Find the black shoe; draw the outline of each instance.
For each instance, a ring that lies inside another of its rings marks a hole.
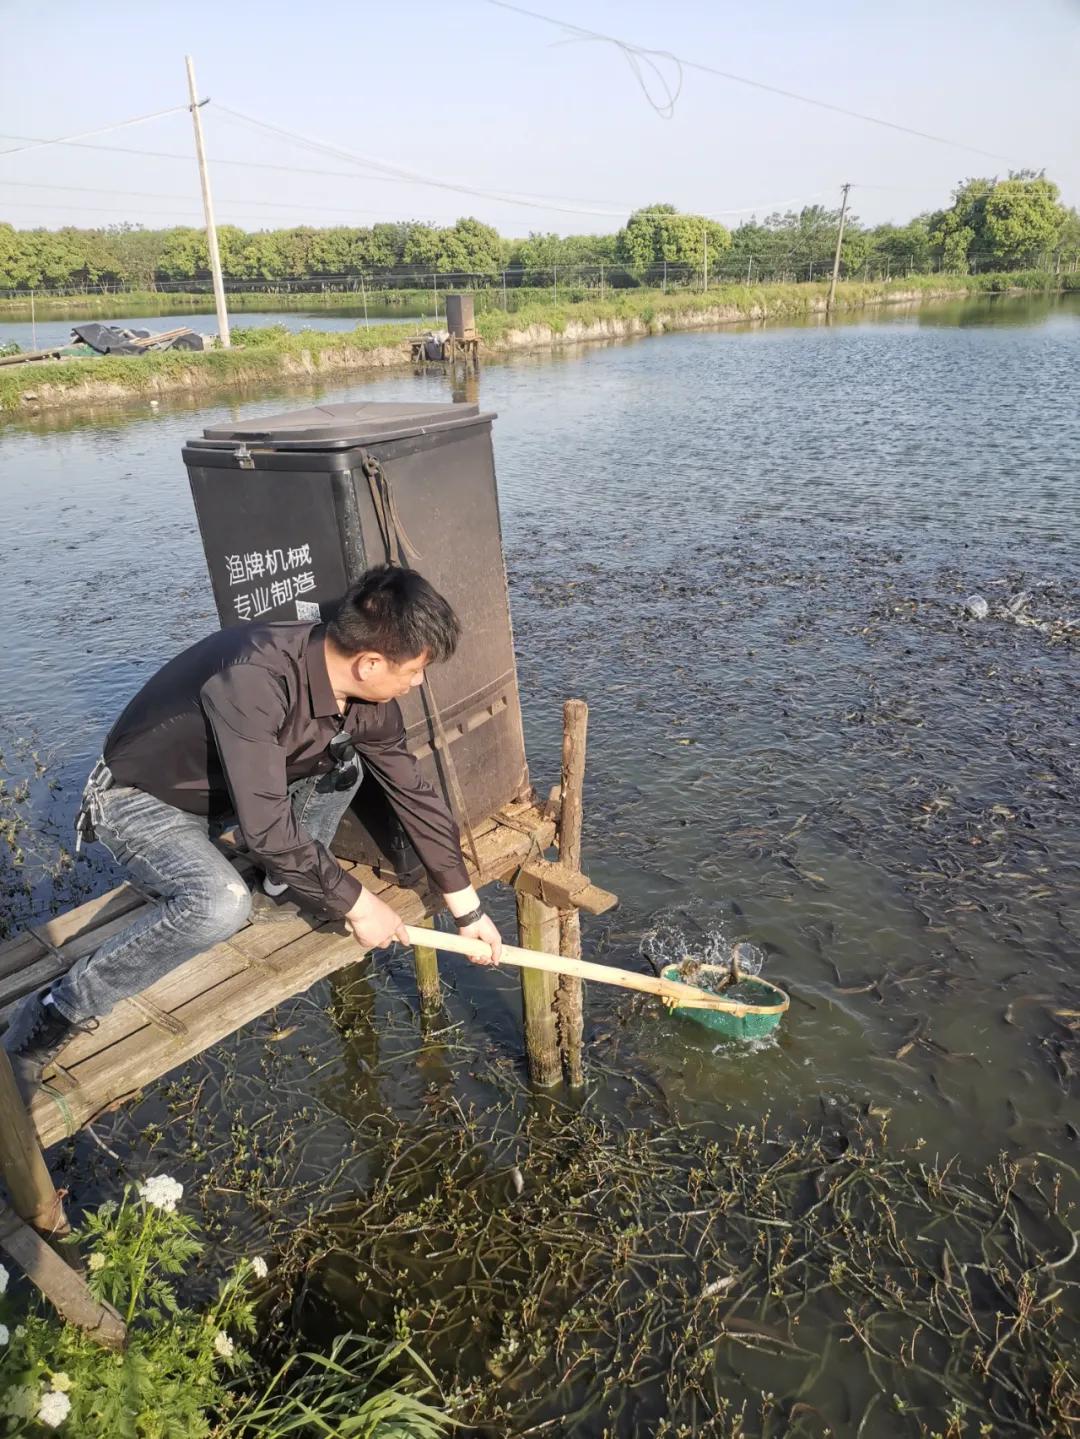
[[[67,1019],[55,1005],[42,1003],[49,989],[27,996],[16,1012],[4,1037],[4,1046],[10,1058],[17,1084],[25,1102],[29,1103],[40,1084],[45,1070],[77,1035],[89,1032],[97,1027],[97,1021],[74,1022]]]

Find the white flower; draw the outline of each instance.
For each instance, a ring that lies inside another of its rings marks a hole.
[[[43,1395],[37,1412],[37,1418],[43,1423],[52,1428],[57,1428],[66,1420],[71,1408],[71,1401],[64,1392],[50,1390]]]
[[[138,1190],[140,1197],[149,1205],[170,1213],[175,1212],[177,1204],[183,1194],[183,1185],[166,1175],[155,1176],[144,1182],[139,1183]]]
[[[9,1273],[2,1263],[0,1266],[0,1295],[3,1295],[7,1290],[9,1279]]]
[[[250,1260],[252,1271],[256,1278],[261,1280],[266,1278],[268,1273],[268,1268],[266,1260],[260,1256],[256,1256]]]
[[[95,1251],[90,1254],[88,1261],[88,1267],[91,1272],[97,1272],[104,1268],[106,1264],[106,1259],[103,1253],[99,1251]]]
[[[233,1357],[234,1353],[234,1344],[230,1337],[221,1330],[216,1335],[214,1341],[214,1347],[216,1351],[222,1358],[229,1359]]]
[[[0,1324],[0,1347],[6,1347],[10,1341],[10,1333],[8,1328],[6,1325]]]
[[[72,1382],[69,1376],[64,1372],[57,1372],[52,1374],[51,1379],[51,1385],[53,1389],[65,1393],[71,1390],[72,1386]]]

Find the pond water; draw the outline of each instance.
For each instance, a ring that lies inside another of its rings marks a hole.
[[[359,327],[395,324],[423,327],[435,323],[434,318],[412,315],[403,317],[399,312],[380,313],[373,305],[366,316],[362,305],[308,311],[230,311],[230,323],[233,328],[281,326],[292,332],[307,330],[352,330]],[[0,312],[0,346],[14,341],[24,351],[71,343],[72,326],[99,316],[75,315],[60,319],[38,319],[35,325],[24,319],[10,320]],[[134,317],[108,318],[105,322],[122,328],[131,327],[157,333],[184,326],[206,335],[216,335],[219,329],[216,314],[187,312],[182,314],[142,315]]]
[[[1006,300],[859,316],[841,323],[687,334],[494,364],[455,395],[497,411],[496,456],[531,770],[542,792],[557,777],[562,698],[578,694],[591,704],[584,867],[623,900],[619,911],[584,923],[586,956],[638,968],[692,946],[752,941],[793,1004],[775,1037],[746,1048],[596,985],[588,992],[586,1096],[534,1097],[523,1079],[516,979],[446,959],[447,1017],[422,1038],[406,957],[341,976],[238,1036],[100,1128],[121,1164],[80,1136],[63,1161],[77,1200],[114,1190],[120,1173],[156,1167],[186,1178],[225,1246],[290,1240],[311,1268],[303,1302],[282,1299],[281,1313],[314,1334],[346,1323],[403,1324],[482,1434],[711,1434],[766,1433],[944,1433],[950,1403],[997,1416],[995,1432],[1063,1433],[1029,1395],[1049,1383],[1030,1344],[999,1384],[945,1363],[958,1344],[944,1318],[925,1336],[854,1342],[843,1313],[887,1308],[865,1275],[847,1295],[842,1255],[794,1300],[774,1271],[785,1224],[783,1145],[814,1133],[826,1150],[796,1169],[808,1185],[855,1154],[869,1131],[895,1187],[953,1157],[968,1186],[946,1203],[959,1228],[947,1251],[994,1229],[985,1165],[1042,1154],[1075,1164],[1080,993],[1080,780],[1079,307],[1075,301]],[[451,380],[435,370],[359,381],[12,424],[0,431],[1,596],[11,620],[3,663],[6,726],[41,743],[58,789],[33,794],[40,833],[67,819],[105,728],[144,676],[216,622],[179,447],[208,424],[323,400],[449,398]],[[732,1153],[744,1155],[760,1223],[696,1234],[696,1214],[729,1213]],[[553,1239],[561,1204],[579,1212],[593,1255],[576,1268],[572,1224]],[[950,1222],[912,1202],[906,1231],[922,1241]],[[971,1291],[990,1350],[1002,1293]],[[109,870],[94,856],[79,882],[103,888]],[[594,1268],[625,1252],[622,1278]],[[976,592],[990,605],[983,620],[964,609]],[[1068,1249],[1047,1219],[1040,1243]]]

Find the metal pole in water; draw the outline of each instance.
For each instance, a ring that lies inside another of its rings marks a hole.
[[[223,347],[230,347],[231,343],[215,221],[202,132],[200,111],[201,105],[208,102],[198,100],[192,58],[185,56],[190,98],[190,110],[192,115],[206,226],[207,240],[220,339]]]

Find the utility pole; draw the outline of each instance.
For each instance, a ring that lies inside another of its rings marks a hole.
[[[198,101],[192,58],[185,57],[190,99],[190,110],[192,115],[204,210],[208,248],[221,346],[228,348],[231,344],[229,323],[226,305],[217,235],[201,123],[200,109],[203,102]]]
[[[708,289],[708,238],[707,225],[703,223],[704,259],[704,283],[703,288],[706,293]]]
[[[828,298],[826,313],[831,312],[834,303],[835,293],[838,278],[842,243],[850,183],[844,183],[842,187],[842,203],[832,276]]]

